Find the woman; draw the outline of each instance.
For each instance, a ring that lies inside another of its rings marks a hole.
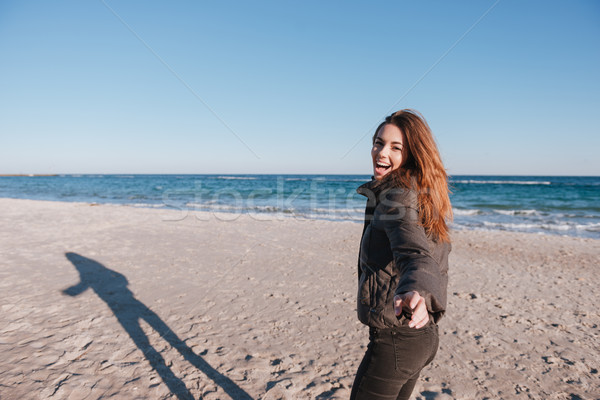
[[[445,312],[446,302],[448,255],[451,249],[447,221],[453,217],[448,194],[447,176],[432,134],[424,118],[415,110],[401,110],[389,116],[376,130],[373,139],[372,158],[374,175],[372,181],[358,188],[357,192],[368,197],[359,256],[359,282],[357,308],[359,320],[370,327],[369,344],[365,355],[359,367],[352,389],[351,400],[409,399],[421,371],[435,356],[439,344],[437,323]]]

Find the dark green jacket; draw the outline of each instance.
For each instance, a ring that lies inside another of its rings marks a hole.
[[[446,309],[448,274],[448,257],[451,247],[449,243],[437,242],[426,236],[424,229],[419,223],[417,200],[417,194],[414,190],[376,185],[376,180],[358,187],[357,192],[368,197],[365,215],[365,225],[361,242],[358,265],[359,283],[358,287],[357,310],[359,320],[366,325],[380,329],[391,328],[400,325],[400,321],[396,318],[393,306],[394,295],[412,291],[416,291],[425,298],[428,310],[437,324]]]

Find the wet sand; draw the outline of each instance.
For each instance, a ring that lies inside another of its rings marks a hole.
[[[79,399],[115,398],[120,399],[347,399],[357,367],[367,344],[367,330],[355,318],[356,257],[362,225],[350,222],[334,222],[228,214],[199,213],[120,206],[0,199],[0,398]],[[447,316],[440,323],[441,345],[435,361],[423,371],[413,399],[600,399],[599,276],[600,244],[598,240],[503,232],[454,231]]]

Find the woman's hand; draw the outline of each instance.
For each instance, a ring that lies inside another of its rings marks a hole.
[[[429,320],[429,315],[424,298],[416,291],[413,291],[394,296],[394,307],[396,316],[400,316],[405,309],[412,315],[408,325],[412,328],[421,328],[426,325]]]

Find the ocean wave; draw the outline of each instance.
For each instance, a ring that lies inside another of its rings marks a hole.
[[[340,215],[318,214],[319,215],[311,214],[306,215],[302,214],[298,217],[303,218],[310,220],[315,220],[338,221],[344,221],[363,222],[364,220],[363,216],[353,215]]]
[[[498,229],[505,230],[512,230],[533,229],[538,229],[542,227],[542,224],[524,223],[506,223],[500,222],[482,221],[483,225],[488,228]]]
[[[575,225],[575,228],[578,230],[583,230],[591,232],[600,232],[600,223],[593,223],[591,224],[579,224]]]
[[[358,213],[362,215],[364,213],[364,209],[365,208],[362,207],[358,208],[314,208],[309,210],[308,212],[325,213],[341,214],[354,213]]]
[[[536,210],[504,210],[494,209],[493,211],[498,214],[514,216],[523,215],[539,215],[539,212]]]
[[[579,213],[560,213],[556,214],[557,217],[562,218],[572,218],[591,219],[599,219],[600,215],[596,213],[594,214],[590,214],[581,212]]]
[[[314,180],[325,181],[334,183],[355,182],[360,182],[365,183],[370,181],[370,178],[367,177],[363,178],[343,178],[335,176],[313,176],[311,177],[285,177],[284,180],[287,181],[309,181]]]
[[[564,232],[566,231],[587,229],[591,225],[576,225],[568,223],[552,223],[548,222],[536,223],[507,223],[483,221],[483,225],[488,228],[495,229],[513,231],[557,231]]]
[[[454,208],[453,211],[454,215],[459,216],[468,216],[479,215],[483,213],[480,210],[476,209],[458,209]]]
[[[168,206],[164,204],[159,204],[153,203],[155,204],[149,203],[125,203],[127,204],[122,204],[122,205],[134,207],[139,208],[165,208]]]
[[[457,181],[452,180],[451,183],[454,184],[458,183],[463,184],[496,184],[519,185],[550,185],[553,183],[549,181],[515,181],[505,180],[507,181],[501,180],[455,180]]]
[[[296,212],[297,210],[293,208],[282,208],[274,206],[241,206],[222,204],[215,203],[209,202],[205,203],[201,203],[187,202],[184,207],[195,208],[202,210],[235,212],[239,213],[250,212],[275,213],[282,213],[291,214]]]
[[[282,214],[310,219],[343,220],[350,220],[354,221],[363,220],[364,216],[364,209],[342,208],[313,208],[299,209],[291,207],[284,208],[273,205],[258,205],[250,206],[221,204],[209,202],[201,203],[193,202],[188,202],[180,207],[183,208],[194,209],[200,211],[225,212],[243,214],[273,214],[282,215]]]
[[[347,182],[360,182],[365,183],[370,181],[372,179],[368,178],[353,178],[349,179],[344,179],[340,181]]]
[[[258,178],[254,177],[248,177],[230,176],[217,176],[216,179],[229,180],[255,180]]]

